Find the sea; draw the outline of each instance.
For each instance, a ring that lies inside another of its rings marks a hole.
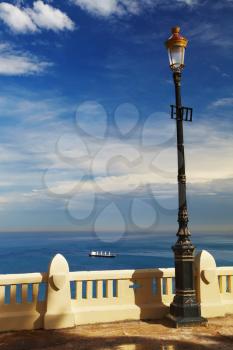
[[[67,232],[61,232],[57,233],[53,232],[9,233],[0,233],[0,274],[40,272],[47,272],[51,259],[58,253],[62,254],[67,260],[71,271],[82,271],[128,269],[161,268],[174,267],[173,253],[171,247],[176,242],[176,237],[175,233],[168,232],[154,233],[130,233],[126,234],[119,240],[107,242],[101,239],[93,233]],[[218,266],[233,266],[233,233],[226,233],[196,232],[192,236],[192,240],[196,248],[196,254],[204,249],[211,253],[214,257]],[[114,258],[93,258],[88,256],[89,250],[110,251],[118,255]]]

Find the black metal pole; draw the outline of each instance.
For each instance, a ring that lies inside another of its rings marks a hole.
[[[174,72],[173,76],[175,85],[176,105],[176,116],[177,138],[178,166],[178,187],[179,205],[178,220],[179,226],[177,234],[178,238],[176,244],[172,247],[175,257],[175,296],[170,308],[170,317],[175,323],[176,327],[187,325],[207,323],[205,319],[200,316],[200,307],[196,299],[194,261],[194,252],[195,248],[191,241],[190,237],[191,235],[188,228],[188,214],[186,196],[186,185],[185,162],[184,148],[183,129],[181,93],[181,72]]]

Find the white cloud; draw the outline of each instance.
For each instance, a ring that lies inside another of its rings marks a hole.
[[[137,14],[141,12],[145,8],[154,8],[160,6],[166,6],[170,4],[170,0],[142,0],[144,1],[138,0],[73,0],[74,3],[81,8],[86,11],[93,15],[96,15],[104,17],[115,15],[119,16],[127,14]],[[174,2],[178,5],[185,5],[192,6],[198,4],[199,0],[177,0]]]
[[[75,4],[79,6],[84,10],[96,15],[107,16],[114,14],[120,14],[121,10],[121,8],[119,5],[119,1],[117,0],[74,0]]]
[[[4,187],[4,192],[0,197],[0,204],[18,208],[19,204],[30,209],[32,205],[44,207],[48,203],[53,202],[53,198],[47,196],[45,190],[41,191],[43,184],[42,178],[43,173],[53,162],[56,144],[61,132],[67,129],[66,123],[61,121],[59,117],[66,112],[69,116],[70,106],[61,98],[57,97],[45,97],[39,96],[30,91],[18,90],[11,89],[6,95],[2,92],[2,97],[0,101],[0,117],[7,119],[11,118],[10,126],[3,123],[0,132],[1,136],[0,155],[1,170],[0,175],[0,187]],[[47,113],[49,110],[54,119],[47,120],[42,123],[40,117]],[[14,128],[11,127],[13,122]]]
[[[227,49],[231,49],[233,45],[232,39],[230,35],[229,34],[229,29],[230,29],[227,22],[226,21],[225,26],[217,25],[215,24],[217,23],[208,23],[202,22],[197,25],[193,26],[193,29],[192,29],[187,32],[187,36],[199,42],[201,42],[205,44],[207,43],[221,48]]]
[[[183,3],[187,5],[191,6],[195,5],[199,3],[199,0],[177,0],[178,2]]]
[[[26,94],[22,100],[24,92],[18,92],[16,97],[12,91],[8,97],[3,95],[5,100],[0,100],[1,117],[13,118],[17,121],[13,129],[11,125],[0,128],[1,135],[0,164],[4,162],[0,176],[0,185],[10,181],[9,186],[5,186],[5,192],[10,206],[18,205],[11,193],[13,192],[26,203],[37,206],[44,204],[51,198],[51,207],[56,208],[61,200],[54,196],[46,197],[47,192],[44,176],[46,171],[52,167],[53,171],[49,184],[50,193],[67,193],[78,187],[78,194],[88,196],[94,192],[102,194],[106,193],[122,194],[129,193],[134,196],[145,196],[145,184],[149,184],[156,199],[177,196],[177,176],[176,147],[175,142],[170,144],[170,148],[166,149],[164,145],[159,149],[155,147],[148,149],[135,144],[135,139],[120,140],[110,136],[107,143],[102,143],[89,148],[89,163],[82,164],[77,160],[80,155],[80,149],[76,141],[78,135],[68,117],[63,122],[60,117],[67,108],[67,117],[70,112],[70,105],[62,99],[54,98],[33,97],[31,92]],[[232,161],[232,126],[229,120],[212,120],[205,117],[206,121],[201,121],[196,125],[185,126],[185,145],[187,165],[187,177],[189,184],[189,193],[197,195],[223,194],[227,192],[228,184],[232,183],[233,170]],[[154,141],[157,130],[163,130],[167,124],[166,119],[157,117],[158,124],[147,123],[144,135]],[[94,164],[93,160],[99,147],[104,147],[106,151],[101,153],[101,157],[96,159],[97,163],[94,169],[93,178],[88,178],[84,188],[83,183],[78,171],[88,173],[89,166]],[[54,118],[37,124],[37,119],[47,111],[50,111]],[[106,165],[109,159],[116,157],[116,148],[122,159],[116,159],[106,171]],[[134,146],[141,155],[141,160],[135,161],[131,151]],[[69,135],[60,145],[59,141],[62,134]],[[89,138],[84,136],[83,141],[89,145]],[[150,163],[153,158],[155,167],[151,168]],[[128,159],[131,163],[126,163],[123,158]],[[63,202],[60,208],[64,208]]]
[[[66,173],[63,171],[70,166],[64,162],[62,167],[56,162],[56,158],[49,158],[53,162],[52,169],[56,170],[56,178],[51,171],[49,187],[51,193],[66,193],[78,188],[78,193],[94,193],[133,193],[136,195],[143,185],[151,185],[153,192],[156,196],[172,195],[177,193],[177,161],[175,140],[171,139],[164,139],[169,146],[151,149],[147,149],[136,144],[133,139],[118,141],[116,145],[116,139],[110,138],[105,144],[95,146],[95,152],[89,155],[89,164],[82,170],[88,172],[91,168],[93,179],[87,180],[85,188],[82,187],[82,179],[73,176],[74,172]],[[208,186],[211,181],[232,179],[233,169],[231,160],[233,143],[231,138],[232,128],[230,121],[209,120],[186,128],[185,132],[186,138],[186,155],[188,182],[192,184],[193,194],[200,192],[209,194],[214,191]],[[156,130],[163,130],[166,124],[166,120],[158,120],[158,124],[146,124],[145,137],[155,140]],[[75,144],[75,134],[74,139],[70,140],[70,144]],[[70,156],[70,160],[74,165],[75,163]],[[86,139],[87,144],[89,145],[89,139]],[[77,162],[79,169],[81,163]],[[132,152],[133,148],[135,150],[134,155]],[[136,154],[140,153],[140,158]],[[62,149],[59,154],[62,155]]]
[[[213,102],[210,107],[228,107],[233,106],[233,97],[227,97],[225,98],[221,98]]]
[[[37,29],[37,27],[33,22],[29,15],[23,10],[11,4],[5,2],[1,2],[3,3],[0,3],[0,18],[10,27],[12,31],[17,32],[25,33],[26,32],[35,32]]]
[[[51,63],[44,61],[39,60],[37,57],[30,54],[22,51],[16,50],[8,44],[0,44],[0,74],[5,75],[24,75],[37,74],[43,72],[47,67],[51,66]]]
[[[64,13],[60,10],[49,5],[44,3],[44,2],[40,0],[34,2],[32,8],[26,7],[20,7],[6,2],[0,3],[0,18],[9,26],[11,30],[17,33],[35,32],[41,29],[54,30],[52,31],[69,30],[73,30],[75,26],[74,22]]]
[[[39,28],[43,28],[52,30],[56,31],[68,29],[66,30],[73,30],[75,26],[73,21],[64,13],[58,9],[55,8],[50,5],[43,3],[43,1],[36,1],[33,5],[33,9],[28,9],[27,11],[30,16],[34,22]]]
[[[25,155],[21,154],[20,152],[9,145],[0,145],[0,162],[1,164],[6,163],[16,162],[25,160]]]

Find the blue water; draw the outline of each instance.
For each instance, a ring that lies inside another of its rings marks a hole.
[[[87,233],[0,233],[0,274],[9,273],[40,272],[44,272],[48,270],[48,266],[51,259],[56,253],[60,253],[65,256],[69,264],[71,271],[86,270],[128,269],[161,267],[173,267],[173,254],[170,248],[176,239],[175,234],[165,233],[157,234],[129,234],[119,241],[115,243],[108,244],[101,241],[93,234]],[[214,255],[218,266],[233,266],[233,233],[218,234],[204,233],[196,233],[192,235],[192,240],[196,247],[197,252],[203,249],[207,250]],[[89,258],[88,253],[91,249],[98,250],[111,250],[119,255],[115,258],[111,259],[95,258]]]

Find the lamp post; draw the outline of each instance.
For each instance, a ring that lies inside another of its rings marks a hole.
[[[188,215],[186,197],[186,184],[185,165],[183,131],[183,120],[188,121],[192,121],[192,108],[182,107],[181,96],[181,73],[184,66],[184,62],[185,50],[187,46],[188,40],[181,36],[179,26],[172,29],[172,36],[167,40],[165,44],[168,50],[170,66],[173,72],[173,76],[175,87],[176,106],[171,105],[171,118],[176,119],[177,139],[178,167],[178,183],[179,205],[178,220],[179,226],[177,234],[178,240],[172,248],[174,252],[175,260],[175,294],[174,299],[170,307],[170,317],[177,327],[182,326],[206,323],[205,319],[200,316],[200,307],[197,301],[195,287],[194,264],[194,252],[195,248],[190,239],[191,235],[188,228]]]

